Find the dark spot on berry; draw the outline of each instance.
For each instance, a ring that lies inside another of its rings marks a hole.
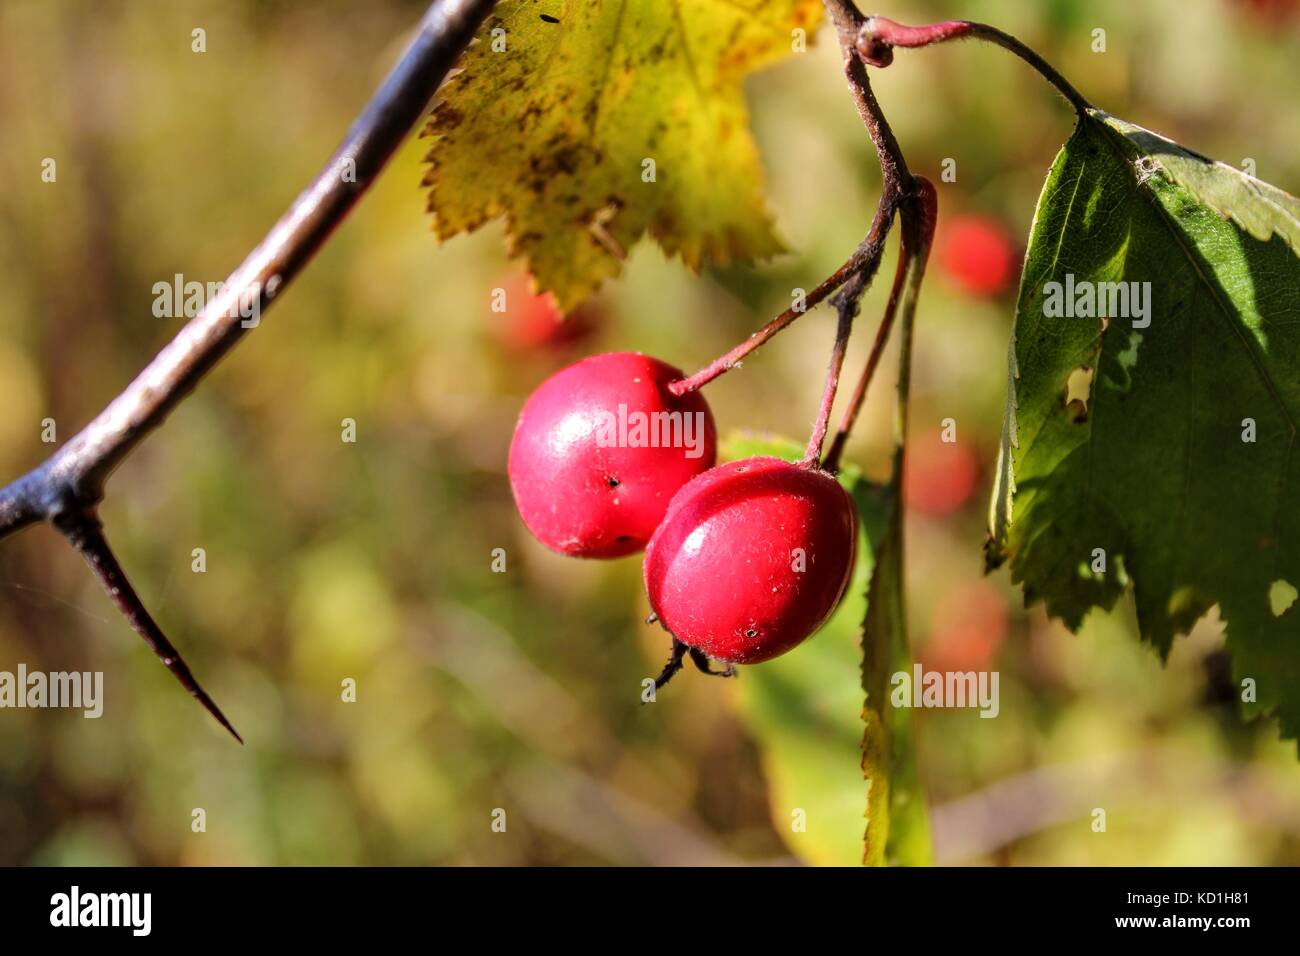
[[[548,14],[541,14],[540,19],[548,23],[557,24],[561,21],[557,18]]]
[[[606,480],[608,487],[615,488],[619,487],[621,483],[620,480],[613,476],[607,476]]]
[[[624,543],[631,540],[631,536],[627,535],[619,535],[616,539],[616,543]],[[653,623],[652,621],[648,621],[648,623]],[[655,619],[657,620],[657,615]]]
[[[758,632],[755,628],[750,628],[745,631],[745,636],[752,639],[758,636]]]

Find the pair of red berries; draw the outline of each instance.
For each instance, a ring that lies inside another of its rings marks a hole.
[[[674,639],[674,655],[659,682],[668,679],[687,651],[704,671],[710,658],[730,664],[763,662],[788,651],[816,631],[839,603],[851,574],[856,548],[856,514],[852,501],[835,478],[812,463],[793,463],[763,456],[716,465],[716,429],[708,405],[696,391],[676,396],[668,386],[683,377],[678,369],[639,353],[611,353],[588,357],[554,374],[529,397],[521,412],[510,450],[509,475],[517,507],[528,529],[544,544],[562,555],[610,559],[645,549],[644,578],[652,610]]]

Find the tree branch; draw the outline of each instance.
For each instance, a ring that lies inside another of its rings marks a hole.
[[[236,737],[235,731],[197,683],[141,603],[109,549],[95,512],[110,474],[254,325],[245,316],[260,315],[311,259],[371,185],[422,114],[442,81],[495,5],[495,0],[434,0],[406,51],[356,120],[327,164],[209,302],[113,401],[81,431],[33,471],[0,490],[0,539],[41,520],[50,521],[84,555],[130,622],[187,689]]]
[[[163,420],[250,328],[239,307],[256,301],[263,311],[309,261],[370,186],[422,113],[435,91],[494,5],[494,0],[436,0],[421,21],[417,35],[320,173],[226,282],[220,294],[211,300],[110,404],[42,466],[0,491],[0,538],[40,519],[50,520],[70,507],[92,505],[103,499],[103,483],[116,466]]]

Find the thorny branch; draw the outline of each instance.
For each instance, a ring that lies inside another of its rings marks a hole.
[[[0,490],[0,539],[40,521],[49,521],[81,552],[119,608],[164,664],[237,740],[239,735],[198,683],[137,596],[109,547],[96,512],[107,478],[147,435],[154,430],[249,329],[246,306],[254,302],[265,311],[284,287],[303,269],[372,184],[425,109],[433,95],[495,5],[495,0],[435,0],[426,12],[411,43],[319,174],[205,306],[115,399],[80,432],[37,468]]]

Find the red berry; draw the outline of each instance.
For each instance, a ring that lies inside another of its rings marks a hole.
[[[927,437],[916,436],[909,444],[905,461],[904,484],[904,500],[908,507],[922,513],[935,516],[947,515],[961,508],[973,495],[979,480],[979,463],[972,449],[963,442],[944,442],[941,435],[936,432]]]
[[[1017,276],[1017,252],[1011,237],[1001,223],[991,218],[975,216],[956,216],[945,226],[940,227],[937,239],[937,257],[946,274],[967,292],[981,297],[997,297],[1006,292]]]
[[[941,596],[934,612],[929,639],[920,656],[926,670],[957,672],[989,670],[1008,633],[1009,613],[1005,599],[988,581],[979,580],[949,589]]]
[[[1285,24],[1287,20],[1294,18],[1300,13],[1300,4],[1295,0],[1246,0],[1240,4],[1249,8],[1247,12],[1259,23],[1266,26],[1274,26]]]
[[[674,397],[665,386],[683,376],[677,368],[639,353],[609,353],[588,357],[555,373],[535,390],[521,410],[509,454],[508,472],[517,507],[527,528],[549,548],[569,556],[611,558],[641,551],[662,519],[675,492],[695,476],[711,468],[716,459],[716,430],[708,405],[697,392]]]
[[[851,573],[857,544],[856,511],[847,493],[830,474],[774,458],[760,457],[726,463],[694,479],[677,494],[647,549],[643,571],[652,609],[675,638],[717,660],[733,663],[755,663],[777,657],[801,643],[823,624],[841,599]]]
[[[505,295],[505,312],[492,315],[491,330],[499,342],[508,349],[524,352],[542,348],[556,348],[568,345],[587,337],[596,329],[599,309],[591,304],[581,306],[566,317],[560,310],[553,294],[549,292],[535,293],[533,280],[528,273],[518,273],[502,284]]]

